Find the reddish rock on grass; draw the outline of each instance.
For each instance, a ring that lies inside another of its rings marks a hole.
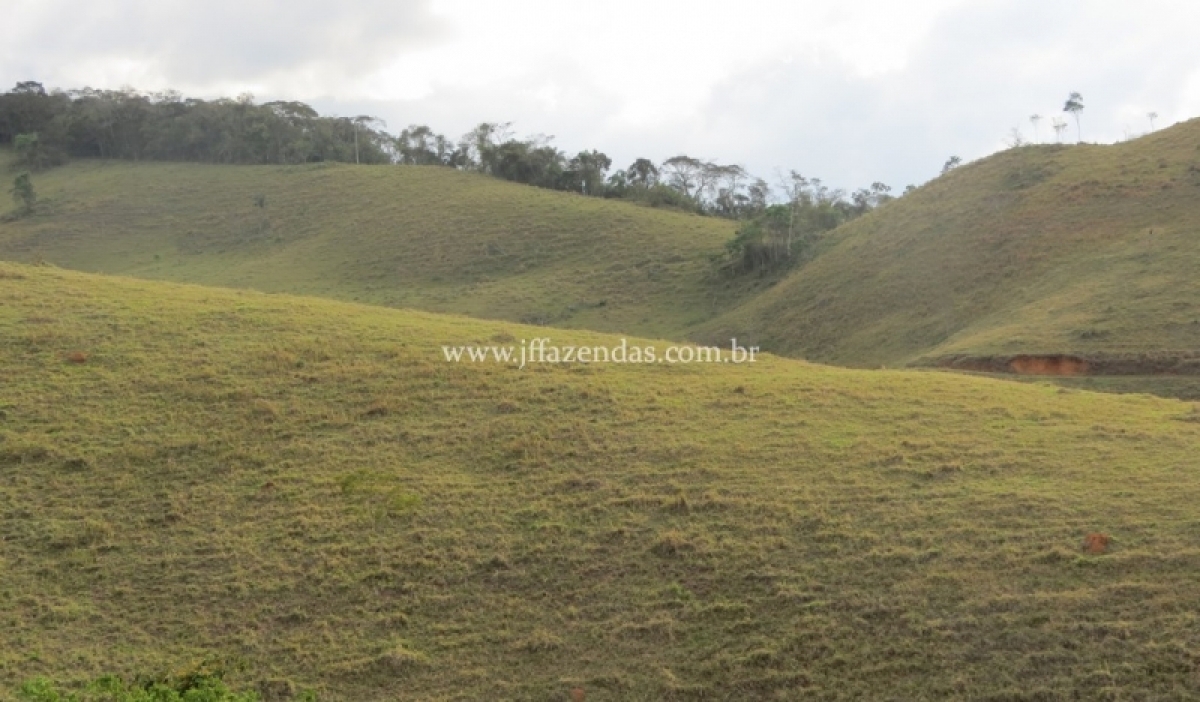
[[[1084,551],[1090,554],[1102,554],[1106,552],[1110,541],[1110,537],[1102,533],[1090,533],[1085,538],[1083,542],[1083,547]]]
[[[88,358],[88,354],[80,351],[76,351],[66,355],[65,360],[71,363],[80,364],[85,363]]]
[[[585,693],[583,689],[578,687],[574,688],[570,691],[570,695],[572,702],[584,702],[585,698]]]

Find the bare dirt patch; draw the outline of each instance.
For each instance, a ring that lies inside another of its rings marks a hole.
[[[1134,357],[1097,356],[1087,357],[1069,354],[1019,354],[998,356],[971,356],[961,355],[945,356],[921,361],[913,365],[986,373],[1070,377],[1093,376],[1185,376],[1200,375],[1200,357],[1187,354],[1142,355]]]
[[[1009,362],[1009,367],[1013,372],[1021,374],[1062,376],[1088,375],[1089,362],[1077,357],[1061,355],[1047,356],[1038,356],[1022,355],[1012,358]]]

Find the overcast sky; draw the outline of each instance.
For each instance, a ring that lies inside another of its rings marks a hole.
[[[848,2],[785,0],[598,0],[205,0],[0,0],[0,87],[32,78],[50,87],[177,89],[190,96],[213,97],[251,91],[259,100],[302,99],[326,114],[381,116],[393,133],[414,122],[456,137],[481,121],[513,121],[518,135],[547,134],[565,151],[598,148],[622,167],[641,155],[658,161],[680,153],[740,164],[771,180],[777,170],[794,169],[837,186],[855,187],[879,180],[896,187],[927,181],[953,153],[969,160],[1000,149],[1014,127],[1035,140],[1030,114],[1041,114],[1040,139],[1053,140],[1051,124],[1071,90],[1084,95],[1083,139],[1110,143],[1148,131],[1153,110],[1159,128],[1200,115],[1200,3],[1189,0],[925,0]],[[1073,122],[1065,138],[1077,138]]]

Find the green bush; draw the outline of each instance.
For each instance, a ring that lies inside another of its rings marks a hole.
[[[234,692],[227,687],[219,673],[194,672],[176,677],[141,679],[128,682],[119,677],[111,675],[103,676],[90,683],[82,691],[71,693],[61,692],[52,681],[45,678],[36,678],[23,683],[16,696],[23,702],[258,702],[260,696],[255,692]]]
[[[30,174],[26,171],[17,175],[14,180],[12,189],[10,191],[14,201],[19,205],[21,214],[28,214],[32,213],[36,204],[37,196],[35,192]]]

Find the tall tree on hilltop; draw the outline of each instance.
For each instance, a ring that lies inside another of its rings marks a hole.
[[[1081,95],[1077,92],[1071,92],[1064,106],[1063,111],[1073,115],[1077,124],[1077,138],[1080,143],[1082,142],[1080,121],[1080,114],[1084,109]]]
[[[711,169],[717,182],[714,203],[714,211],[721,216],[732,218],[740,217],[747,204],[748,199],[742,188],[743,181],[749,177],[748,172],[742,167],[738,165],[730,165],[720,166],[714,164]]]
[[[378,130],[386,127],[386,123],[382,119],[367,115],[360,115],[351,120],[354,131],[354,146],[355,164],[361,163],[360,154],[360,134],[362,134],[364,139],[374,136]]]
[[[645,158],[638,158],[628,168],[626,172],[629,183],[633,186],[643,188],[649,188],[658,183],[659,174],[659,170],[653,162]]]
[[[663,162],[661,171],[666,177],[667,184],[677,190],[687,198],[697,200],[704,183],[703,174],[705,164],[699,159],[682,154],[668,159]]]
[[[595,150],[581,152],[568,162],[566,174],[569,174],[568,190],[577,190],[584,194],[597,196],[602,193],[606,174],[613,162],[607,155]]]
[[[491,123],[485,122],[480,124],[460,139],[460,148],[464,156],[464,166],[488,174],[492,174],[496,164],[497,150],[500,144],[510,140],[512,122],[502,123]]]
[[[443,135],[435,133],[430,127],[423,125],[412,125],[404,129],[396,139],[396,147],[399,163],[413,165],[450,165],[454,155],[454,150],[451,143]]]
[[[1066,122],[1060,118],[1056,117],[1052,119],[1052,126],[1054,130],[1057,142],[1061,143],[1062,139],[1062,135],[1068,126]]]

